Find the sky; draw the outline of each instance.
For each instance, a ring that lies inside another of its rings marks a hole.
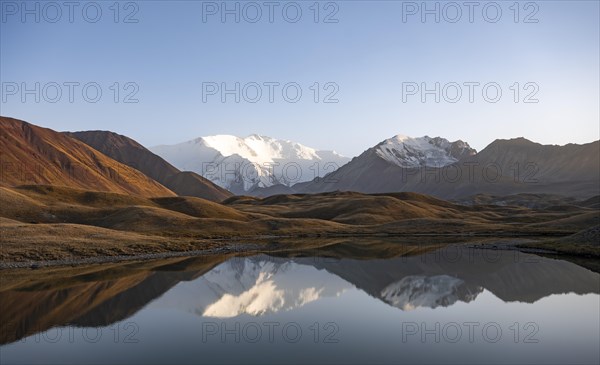
[[[1,114],[57,130],[110,130],[130,137],[147,146],[177,143],[206,135],[231,134],[243,137],[255,133],[298,142],[319,149],[332,149],[346,156],[354,156],[385,139],[400,134],[416,137],[425,135],[464,140],[479,151],[495,139],[522,137],[545,144],[585,143],[600,139],[600,57],[599,1],[583,1],[477,2],[470,9],[464,2],[338,1],[253,2],[239,1],[120,1],[77,2],[67,6],[64,1],[0,1],[0,48]]]

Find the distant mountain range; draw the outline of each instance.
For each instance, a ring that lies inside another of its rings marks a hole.
[[[164,145],[152,147],[151,150],[182,170],[194,171],[218,185],[238,194],[243,194],[258,188],[264,188],[276,185],[290,186],[296,183],[309,181],[333,171],[348,162],[349,158],[340,155],[334,151],[320,151],[289,140],[281,140],[255,134],[244,138],[228,135],[218,135],[198,138],[193,140],[174,145]]]
[[[538,144],[523,138],[496,140],[477,154],[460,141],[448,145],[446,140],[442,140],[443,149],[419,147],[414,154],[415,146],[427,145],[422,141],[410,144],[409,150],[404,142],[403,154],[399,152],[398,143],[383,142],[367,150],[344,166],[321,179],[293,186],[293,193],[311,193],[341,190],[375,193],[406,191],[423,193],[446,199],[456,199],[483,193],[499,195],[508,195],[520,193],[535,193],[558,194],[583,198],[598,195],[600,191],[600,141],[581,145],[573,144],[562,146]],[[382,150],[386,150],[391,143],[395,148],[383,155]]]
[[[416,138],[398,135],[382,141],[351,160],[333,151],[320,151],[295,142],[256,135],[243,138],[227,135],[203,137],[176,145],[152,147],[151,151],[130,138],[107,131],[68,132],[60,133],[11,118],[1,117],[2,177],[0,184],[7,186],[34,184],[46,184],[132,194],[146,197],[176,195],[195,196],[219,202],[233,195],[269,196],[283,194],[353,191],[364,193],[415,192],[461,201],[478,194],[488,194],[498,197],[519,194],[552,194],[582,199],[600,195],[600,142],[560,146],[539,144],[523,138],[495,141],[478,153],[465,142],[427,136]]]

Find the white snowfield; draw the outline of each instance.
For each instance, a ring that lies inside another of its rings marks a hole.
[[[451,142],[446,139],[439,137],[432,138],[427,136],[414,138],[402,135],[398,135],[382,142],[375,147],[377,155],[389,162],[404,168],[427,167],[443,167],[456,162],[461,158],[474,155],[477,152],[469,146],[466,142],[460,141]]]
[[[267,187],[276,184],[292,185],[299,182],[309,181],[334,171],[351,160],[333,151],[320,151],[289,140],[281,140],[254,134],[247,137],[242,138],[231,135],[218,135],[198,138],[193,140],[174,145],[163,145],[150,148],[150,150],[163,158],[181,170],[195,172],[225,188],[238,191],[247,191],[255,187]]]
[[[291,186],[297,183],[310,181],[317,177],[323,177],[351,160],[333,151],[325,150],[317,150],[289,140],[283,140],[254,134],[244,138],[228,135],[219,135],[202,137],[175,145],[160,145],[149,149],[181,170],[196,172],[220,186],[237,193],[251,190],[257,187],[267,187],[277,184]],[[389,162],[404,168],[427,167],[442,167],[453,163],[464,157],[473,155],[477,152],[462,140],[452,142],[440,137],[431,138],[427,136],[416,138],[398,135],[382,142],[375,147],[377,155]]]

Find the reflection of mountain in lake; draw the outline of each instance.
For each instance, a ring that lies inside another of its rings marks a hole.
[[[445,275],[462,281],[462,283],[455,282],[452,294],[459,301],[470,302],[484,288],[506,302],[515,301],[532,303],[546,296],[572,292],[577,294],[598,293],[600,285],[600,275],[566,261],[545,258],[515,251],[493,251],[458,247],[451,249],[447,248],[417,256],[399,257],[390,259],[372,260],[343,259],[337,260],[319,260],[316,266],[324,269],[344,279],[373,296],[382,299],[392,305],[382,294],[387,287],[395,283],[400,283],[408,290],[414,290],[415,286],[408,286],[405,278],[418,277],[428,278],[420,290],[428,291],[427,295],[431,300],[436,292],[443,296],[443,287],[434,285],[437,280],[432,278]],[[454,301],[440,298],[441,302],[429,306],[425,300],[422,305],[428,307],[445,306],[442,301],[447,300],[450,306]],[[416,291],[414,295],[421,298],[416,301],[423,301],[426,297]]]
[[[438,275],[429,277],[420,275],[411,275],[403,278],[385,287],[381,292],[381,298],[386,302],[395,307],[405,310],[411,310],[418,307],[426,307],[435,308],[439,306],[445,307],[451,305],[460,300],[468,302],[476,298],[477,295],[484,290],[480,287],[478,291],[471,293],[466,286],[464,281],[448,275]]]
[[[104,326],[128,318],[152,301],[152,309],[173,308],[198,315],[216,317],[232,317],[244,314],[257,316],[296,309],[326,297],[332,298],[355,287],[392,306],[405,310],[421,307],[436,308],[449,306],[459,301],[468,303],[474,300],[485,288],[504,301],[534,302],[549,295],[572,292],[577,294],[598,293],[600,281],[598,274],[568,262],[508,251],[490,251],[461,249],[446,257],[438,251],[416,256],[369,260],[354,258],[337,259],[314,257],[277,258],[264,255],[247,258],[235,258],[222,262],[223,258],[211,260],[207,257],[186,259],[177,264],[161,265],[149,270],[123,270],[118,275],[108,269],[106,275],[74,275],[61,279],[54,278],[32,285],[2,291],[0,297],[0,343],[7,343],[52,327],[70,324],[80,326]]]
[[[167,295],[154,302],[152,307],[165,307],[176,308],[210,317],[234,317],[242,314],[261,315],[294,309],[323,297],[338,296],[352,285],[333,275],[308,265],[301,265],[287,260],[271,258],[267,256],[259,256],[252,258],[232,259],[216,267],[197,280],[179,284]]]

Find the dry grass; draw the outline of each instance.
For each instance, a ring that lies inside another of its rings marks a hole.
[[[2,239],[2,245],[0,251],[0,260],[8,262],[15,261],[40,261],[74,259],[85,257],[129,255],[133,255],[174,251],[185,251],[209,248],[216,244],[208,241],[189,240],[181,239],[175,240],[163,237],[113,230],[90,226],[74,224],[27,224],[2,220],[0,227]]]
[[[430,236],[443,235],[467,238],[474,236],[568,236],[600,222],[598,210],[582,207],[577,210],[553,211],[503,206],[464,206],[415,193],[379,194],[372,195],[344,192],[337,192],[311,195],[283,195],[266,198],[233,197],[220,204],[199,198],[183,197],[145,198],[122,194],[88,191],[72,188],[37,185],[0,189],[0,227],[2,238],[1,261],[54,260],[68,258],[125,255],[196,250],[218,246],[214,239],[255,239],[262,236],[327,237],[346,235],[362,236],[373,235],[405,236],[410,235]],[[588,249],[576,244],[582,255],[598,251],[597,247]]]
[[[580,231],[572,235],[557,239],[547,240],[540,242],[528,244],[523,247],[542,248],[565,254],[577,256],[582,256],[600,258],[600,225],[597,224],[589,228]],[[598,217],[595,217],[592,221],[596,222]]]

